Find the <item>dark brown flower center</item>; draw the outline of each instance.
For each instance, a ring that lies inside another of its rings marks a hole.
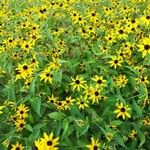
[[[121,28],[119,31],[120,34],[123,34],[124,32]]]
[[[47,145],[50,146],[53,144],[52,141],[47,141]]]
[[[100,95],[99,94],[98,90],[97,92],[96,90],[94,94],[96,95],[94,96],[96,96]]]
[[[95,145],[93,148],[93,150],[98,150],[98,147]]]
[[[150,47],[147,43],[145,46],[144,44],[144,49],[146,50],[150,49]]]
[[[121,112],[125,112],[126,110],[123,106],[121,109]]]
[[[18,148],[17,146],[15,150],[20,150],[19,146]]]
[[[102,80],[99,79],[97,82],[98,84],[102,84]]]
[[[84,102],[82,100],[80,104],[82,104],[83,106]]]
[[[20,125],[21,129],[24,125],[22,122]]]
[[[27,44],[24,46],[27,48],[29,48],[29,45]]]
[[[150,19],[150,16],[146,16],[146,19]]]
[[[28,68],[28,66],[24,65],[23,68],[25,70],[29,69]]]
[[[25,111],[20,111],[20,114],[23,114],[24,112]]]
[[[77,83],[75,84],[80,84],[80,81],[78,80],[74,81]]]
[[[95,15],[96,17],[96,13],[92,13],[93,18]]]
[[[118,62],[118,60],[114,60],[114,63],[117,64]]]

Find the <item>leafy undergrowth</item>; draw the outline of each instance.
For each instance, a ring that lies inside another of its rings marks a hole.
[[[0,6],[0,67],[0,150],[85,150],[98,150],[102,149],[107,150],[148,150],[150,138],[150,108],[149,104],[150,98],[150,34],[150,2],[143,0],[58,0],[54,1],[50,0],[1,0]]]

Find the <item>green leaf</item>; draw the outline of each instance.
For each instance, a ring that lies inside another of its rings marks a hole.
[[[118,126],[122,124],[123,122],[119,120],[115,120],[110,123],[113,125]]]
[[[37,97],[36,96],[33,100],[32,104],[31,104],[33,108],[33,109],[37,114],[41,116],[40,112],[41,106],[41,99]]]
[[[142,111],[140,107],[139,107],[135,101],[133,103],[133,108],[135,111],[137,115],[137,117],[141,117],[142,115]]]
[[[27,125],[26,123],[25,128],[31,132],[33,132],[33,131],[32,127],[28,124]]]
[[[69,124],[67,120],[64,120],[62,126],[63,132],[62,136],[64,136],[67,131]]]
[[[144,133],[139,130],[138,129],[138,134],[141,141],[140,142],[140,143],[139,147],[143,147],[142,146],[145,142],[146,139]]]
[[[57,82],[61,82],[62,78],[62,70],[58,70],[60,71],[56,71],[53,73],[55,81]]]
[[[53,112],[47,115],[52,119],[57,120],[62,119],[62,114],[57,112]]]
[[[127,147],[126,147],[122,138],[119,134],[116,134],[114,138],[115,141],[120,145],[126,148],[127,150]]]

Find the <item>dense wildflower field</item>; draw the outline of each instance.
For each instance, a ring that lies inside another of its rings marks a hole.
[[[44,0],[1,0],[0,3],[0,100],[0,150],[104,150],[148,150],[150,142],[150,0]]]

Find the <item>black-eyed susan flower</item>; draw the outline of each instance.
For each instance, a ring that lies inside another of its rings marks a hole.
[[[130,109],[128,105],[124,105],[121,101],[120,103],[117,103],[116,105],[117,109],[113,112],[116,114],[117,114],[117,118],[122,117],[124,120],[127,116],[127,118],[131,118],[131,115],[129,114],[129,110],[131,110],[131,107]]]
[[[28,117],[28,113],[27,112],[29,111],[28,107],[25,106],[25,104],[20,104],[17,108],[16,114],[19,118],[24,119]]]
[[[150,126],[150,117],[147,116],[142,120],[144,125],[149,126]]]
[[[24,150],[24,146],[21,144],[19,144],[18,140],[16,144],[12,144],[12,146],[11,150]]]
[[[74,104],[72,103],[76,100],[72,99],[72,97],[70,96],[68,97],[66,97],[64,107],[66,109],[70,109],[70,106]]]
[[[129,134],[129,138],[133,140],[137,139],[137,131],[136,130],[132,130]]]
[[[119,66],[121,66],[121,64],[123,61],[121,57],[113,56],[111,61],[107,62],[111,65],[110,66],[115,68],[115,69]]]
[[[99,139],[97,139],[91,138],[91,144],[87,145],[86,147],[90,150],[100,150],[100,143]]]
[[[33,70],[32,65],[30,65],[26,63],[22,64],[19,64],[17,68],[15,69],[16,73],[16,80],[24,78],[22,79],[24,79],[28,77],[32,76]]]
[[[138,45],[139,49],[139,50],[137,51],[142,52],[142,56],[143,58],[149,54],[150,54],[150,38],[145,37],[145,38],[142,39]]]
[[[26,52],[28,52],[33,49],[33,42],[31,41],[23,41],[22,45],[21,43],[21,48]]]
[[[51,97],[48,97],[48,103],[50,103],[54,104],[58,101],[58,97],[55,97],[52,93]]]
[[[39,80],[44,80],[44,82],[45,84],[48,80],[49,83],[52,83],[53,79],[53,73],[50,68],[50,67],[47,68],[43,70],[45,71],[42,71],[41,75],[40,73],[40,77],[41,79]]]
[[[24,129],[26,122],[24,119],[17,119],[15,122],[16,127],[17,131],[21,131],[20,132]]]
[[[89,101],[88,101],[87,97],[79,96],[81,97],[77,98],[77,100],[76,104],[78,105],[79,109],[85,109],[85,108],[90,106],[88,105]]]
[[[73,90],[77,89],[79,91],[82,89],[80,88],[84,88],[84,83],[86,83],[86,82],[83,77],[79,77],[78,75],[75,79],[71,77],[72,81],[72,83],[70,85],[72,86]]]
[[[44,138],[41,138],[41,142],[45,150],[57,150],[58,149],[57,145],[59,144],[59,137],[55,138],[54,137],[53,132],[48,135],[45,133],[44,134]]]
[[[102,77],[104,76],[100,76],[96,75],[92,78],[91,78],[96,84],[98,87],[102,87],[106,86],[106,80]]]
[[[149,82],[148,77],[143,75],[138,78],[135,79],[137,80],[139,84],[148,84]]]
[[[125,87],[126,83],[127,85],[128,80],[125,75],[119,75],[119,76],[115,78],[115,82],[116,84],[119,88],[124,87]]]
[[[89,94],[89,99],[91,99],[92,103],[98,103],[101,98],[100,91],[100,89],[95,87],[92,87],[92,88]]]

